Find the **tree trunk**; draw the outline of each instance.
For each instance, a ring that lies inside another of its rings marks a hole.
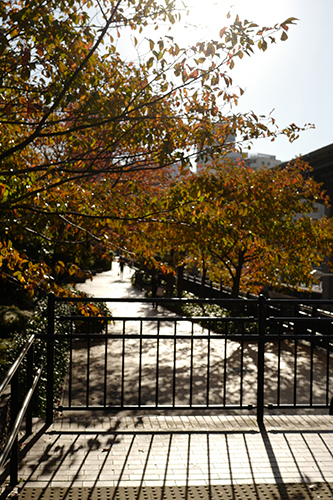
[[[174,295],[173,294],[173,290],[175,281],[174,276],[172,273],[167,273],[165,277],[166,285],[166,294],[170,296]]]
[[[206,282],[207,271],[205,263],[205,257],[206,256],[202,255],[202,269],[201,288],[201,297],[205,297],[206,296],[206,292],[205,288]]]
[[[240,286],[240,281],[241,271],[240,273],[238,267],[236,270],[236,274],[233,280],[232,289],[232,298],[238,298],[239,294]]]
[[[244,263],[244,252],[240,251],[238,257],[238,264],[236,268],[235,269],[235,274],[233,278],[232,291],[232,298],[238,298],[240,289],[240,282],[241,280],[242,270]]]
[[[177,269],[177,292],[178,298],[180,298],[182,297],[183,287],[183,279],[184,269],[184,265],[180,265]]]

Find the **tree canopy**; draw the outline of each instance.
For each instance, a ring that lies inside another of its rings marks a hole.
[[[316,218],[318,204],[328,204],[329,200],[319,184],[310,177],[311,168],[301,162],[282,168],[254,170],[243,165],[236,165],[228,159],[220,159],[199,170],[197,174],[191,173],[172,185],[167,196],[170,209],[153,235],[153,227],[145,232],[158,241],[158,251],[177,249],[181,257],[179,261],[195,267],[205,276],[208,270],[210,279],[230,286],[235,297],[242,291],[258,292],[264,285],[297,287],[301,284],[311,286],[311,272],[332,250],[332,220],[327,218]]]
[[[152,26],[172,25],[181,19],[173,0],[100,0],[95,6],[92,1],[66,0],[54,1],[6,0],[0,4],[0,117],[1,129],[0,152],[0,278],[23,288],[32,296],[37,289],[54,287],[58,275],[64,272],[74,274],[87,264],[87,257],[93,252],[102,254],[110,249],[110,244],[122,244],[123,222],[127,232],[133,222],[144,222],[157,217],[157,209],[164,211],[157,203],[158,188],[153,196],[148,196],[157,185],[160,170],[171,168],[188,168],[193,157],[203,160],[238,147],[227,139],[237,135],[238,144],[260,137],[274,138],[281,132],[293,141],[301,130],[294,124],[279,130],[271,116],[266,120],[252,112],[241,115],[230,110],[230,104],[236,104],[243,90],[233,88],[230,72],[236,61],[252,54],[255,49],[264,50],[279,37],[285,41],[289,26],[296,21],[292,17],[275,26],[262,28],[253,22],[237,18],[219,32],[221,38],[182,48],[169,33],[152,39]],[[129,62],[117,51],[116,38],[133,31],[133,44],[147,38],[147,52],[136,61]],[[147,189],[146,176],[152,179]]]

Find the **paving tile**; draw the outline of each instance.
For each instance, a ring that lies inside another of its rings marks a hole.
[[[77,434],[79,424],[72,419],[57,423],[30,449],[21,448],[25,455],[20,466],[19,477],[29,481],[29,486],[58,485],[101,485],[110,486],[120,484],[133,485],[162,485],[165,480],[168,485],[191,484],[239,484],[281,481],[333,481],[333,440],[332,419],[319,417],[319,425],[314,416],[299,417],[295,416],[269,416],[267,420],[272,430],[263,435],[257,430],[254,417],[218,416],[210,417],[204,416],[161,417],[157,415],[143,418],[143,428],[165,429],[170,432],[164,434],[140,435],[133,424],[134,420],[128,417],[121,419],[120,429],[131,425],[135,434],[119,434],[115,437],[102,432],[109,429],[118,420],[94,419],[93,424],[97,434]],[[214,433],[202,434],[201,426],[214,429]],[[228,426],[237,430],[235,434],[222,432]],[[61,436],[51,432],[64,428],[68,431]],[[172,434],[173,429],[183,429],[184,434]],[[8,473],[3,473],[3,483],[8,480]],[[198,433],[188,434],[189,427]],[[321,425],[321,433],[314,430]],[[216,427],[220,428],[221,434],[215,432]],[[83,429],[82,418],[79,422]]]

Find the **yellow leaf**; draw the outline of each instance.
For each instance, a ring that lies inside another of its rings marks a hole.
[[[67,66],[61,61],[59,61],[59,68],[61,73],[65,73],[67,69]]]

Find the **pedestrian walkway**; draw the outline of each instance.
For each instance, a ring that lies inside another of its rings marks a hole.
[[[35,433],[21,444],[21,462],[19,474],[23,486],[31,488],[112,488],[215,487],[221,485],[261,485],[304,484],[310,490],[322,490],[332,486],[321,484],[333,482],[333,436],[331,416],[266,416],[264,428],[259,429],[253,416],[189,416],[139,415],[97,416],[59,416],[52,425],[42,434],[42,422],[36,423]],[[0,477],[3,485],[8,479],[5,471]],[[318,496],[314,498],[333,498],[333,489],[329,497]],[[289,498],[308,498],[303,496]]]
[[[43,420],[34,421],[34,433],[27,440],[21,433],[20,462],[19,474],[22,499],[47,500],[66,499],[105,499],[147,500],[208,499],[289,499],[333,499],[333,417],[326,415],[265,415],[264,426],[259,428],[254,415],[241,413],[231,415],[190,411],[176,414],[159,409],[152,412],[120,412],[116,414],[80,412],[59,414],[51,426],[46,429]],[[142,296],[142,292],[131,287],[131,271],[125,266],[123,278],[117,275],[117,264],[112,270],[95,277],[94,281],[79,287],[98,297],[115,297]],[[133,315],[135,304],[117,305],[114,315]],[[0,470],[0,484],[3,492],[9,480],[9,469]],[[149,315],[153,310],[150,304],[139,304],[140,314],[144,314],[143,307],[149,308]]]
[[[132,285],[132,278],[134,271],[130,267],[125,266],[121,275],[118,263],[114,261],[111,270],[98,274],[92,280],[87,280],[85,283],[76,285],[78,290],[83,291],[94,297],[101,298],[132,298],[130,299],[141,298],[145,296],[145,293]],[[150,304],[145,305],[138,303],[118,303],[112,303],[111,310],[113,316],[135,316],[139,314],[146,314],[149,310],[149,314],[154,310]]]

